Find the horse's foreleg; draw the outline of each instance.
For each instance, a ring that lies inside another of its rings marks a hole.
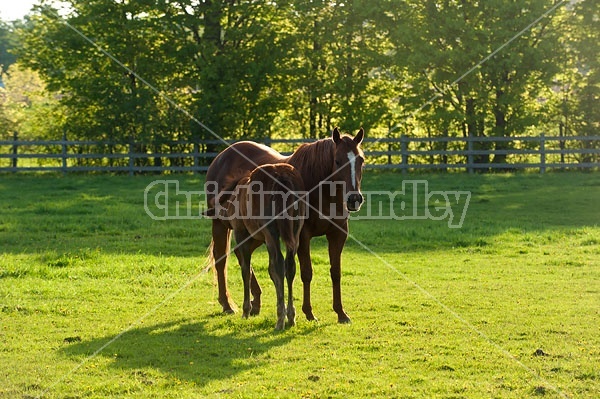
[[[279,246],[279,240],[273,237],[269,237],[266,242],[269,255],[269,274],[275,286],[277,301],[277,315],[278,317],[275,329],[280,330],[284,329],[286,313],[285,307],[284,290],[285,266],[284,259]]]
[[[351,321],[349,317],[343,309],[341,294],[341,255],[347,236],[347,235],[340,231],[335,232],[327,235],[329,249],[330,265],[330,274],[332,283],[333,295],[333,309],[338,315],[338,323],[348,323]]]
[[[217,278],[219,294],[219,303],[221,304],[224,313],[234,313],[235,305],[231,299],[227,287],[227,256],[229,251],[230,237],[230,231],[220,220],[213,220],[212,228],[213,244],[212,253],[215,264],[215,269],[217,274]]]
[[[296,268],[295,257],[296,251],[293,249],[288,249],[286,254],[285,263],[285,271],[288,288],[287,318],[289,326],[294,326],[296,323],[296,310],[293,303],[293,281],[295,277],[296,272]]]
[[[303,304],[302,309],[306,316],[307,320],[311,321],[315,321],[317,320],[313,313],[310,296],[311,296],[311,291],[310,287],[313,273],[312,264],[310,256],[310,237],[303,234],[300,238],[298,253],[301,275],[301,279],[303,283]]]
[[[243,286],[244,296],[243,305],[242,309],[243,309],[242,318],[247,318],[251,315],[252,305],[250,299],[250,262],[246,260],[242,261],[241,269],[243,282]]]

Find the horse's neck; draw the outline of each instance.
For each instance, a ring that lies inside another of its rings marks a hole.
[[[299,149],[291,155],[285,158],[283,162],[287,162],[296,168],[299,172],[304,182],[305,189],[309,191],[318,186],[322,181],[331,181],[333,170],[333,158],[330,154],[331,159],[330,161],[323,155],[318,155],[319,149],[315,146],[319,145],[319,142],[309,143],[309,147]],[[320,144],[323,145],[322,141]],[[311,154],[307,153],[314,152]]]

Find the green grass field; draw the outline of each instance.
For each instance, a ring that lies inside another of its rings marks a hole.
[[[445,220],[352,220],[351,235],[343,255],[343,293],[346,309],[354,323],[340,326],[332,309],[327,253],[324,239],[313,240],[313,307],[320,322],[307,322],[300,313],[296,328],[275,332],[275,293],[266,269],[266,250],[258,250],[253,262],[264,290],[262,315],[245,320],[238,315],[221,316],[213,273],[202,273],[210,231],[209,220],[152,220],[144,211],[144,190],[155,177],[16,175],[0,175],[0,397],[5,398],[197,398],[202,397],[225,398],[394,398],[599,398],[600,394],[600,173],[556,173],[544,175],[408,175],[367,172],[363,182],[363,190],[401,190],[403,179],[428,180],[429,190],[467,190],[472,194],[462,228],[451,229]],[[420,214],[439,205],[406,191],[405,204]],[[238,265],[231,260],[229,282],[234,299],[240,304],[243,296]],[[175,176],[183,190],[200,190],[203,180],[192,176]],[[298,310],[302,296],[299,275],[295,285]]]

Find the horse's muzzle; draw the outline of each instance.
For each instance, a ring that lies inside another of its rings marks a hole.
[[[360,192],[350,192],[347,197],[347,202],[346,200],[348,210],[352,212],[357,211],[359,210],[364,200],[363,197]]]

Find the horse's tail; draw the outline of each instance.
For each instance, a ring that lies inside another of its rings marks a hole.
[[[202,273],[208,273],[211,269],[213,272],[215,285],[217,283],[216,262],[219,259],[215,259],[214,253],[214,249],[215,245],[214,236],[213,236],[208,247],[206,251],[205,261],[202,268]],[[225,248],[229,251],[231,239],[231,234],[227,233],[225,240]],[[227,258],[228,252],[226,252],[220,256]]]
[[[211,239],[211,241],[207,249],[206,253],[206,257],[202,271],[203,273],[207,273],[211,268],[214,272],[215,268],[215,261],[213,249],[214,247],[214,239]]]

